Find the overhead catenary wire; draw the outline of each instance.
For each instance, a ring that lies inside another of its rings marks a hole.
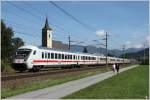
[[[65,34],[67,37],[69,34],[68,33],[71,33],[69,32],[62,27],[60,25],[52,23],[51,21],[49,21],[50,24],[56,27],[56,28],[63,32],[64,35]],[[40,10],[38,10],[31,5],[30,5],[30,3],[27,2],[23,2],[28,5],[30,8],[34,9],[35,11],[42,14],[43,12],[40,11]],[[49,16],[46,15],[47,17]],[[77,38],[79,38],[77,37]],[[56,22],[55,22],[56,23]],[[72,33],[72,32],[71,32]],[[75,36],[76,37],[76,36]]]
[[[26,13],[30,14],[31,16],[35,18],[35,16],[38,21],[42,19],[43,18],[39,17],[28,10],[25,9],[13,3],[8,3],[10,4],[16,8],[22,10],[20,11],[24,11]],[[69,32],[65,32],[67,31],[62,28],[54,24],[50,23],[50,24],[54,26],[63,32],[60,32],[65,34],[67,33],[71,33]],[[14,14],[20,18],[23,18],[21,15],[17,14]],[[24,19],[28,19],[30,18],[24,17]],[[36,22],[38,26],[39,23]],[[31,19],[30,22],[32,21]],[[32,8],[33,10],[33,7]],[[36,24],[35,23],[35,25],[36,25]],[[75,35],[75,37],[76,37],[76,36]]]
[[[14,13],[13,13],[10,11],[12,14],[18,16],[18,18],[20,18],[25,19],[25,18],[18,14]],[[10,4],[16,7],[16,8],[21,10],[22,11],[23,10],[24,12],[24,9],[19,9],[21,8],[16,5],[12,3]],[[58,29],[63,32],[59,32],[62,33],[66,33],[63,29],[59,28]],[[33,20],[27,19],[27,21],[31,22]],[[13,23],[13,27],[15,25],[16,26],[17,25],[18,26],[16,23],[14,25],[14,21]],[[36,24],[34,25],[36,25],[40,24],[36,22]],[[25,12],[30,14],[32,14],[30,13],[26,11]],[[20,27],[20,26],[18,27],[22,29],[24,29]],[[32,16],[35,17],[37,16],[33,16],[33,13]],[[57,26],[55,25],[54,25],[55,27]],[[20,25],[22,26],[21,23]],[[5,18],[4,20],[6,20]],[[59,36],[58,34],[57,36]],[[7,21],[8,21],[8,20],[7,19]],[[9,22],[10,24],[10,21]],[[12,24],[12,21],[11,22]],[[38,29],[38,28],[37,27],[37,29]],[[57,31],[58,31],[58,30],[57,29]]]
[[[37,19],[38,21],[42,21],[43,18],[36,15],[25,9],[18,6],[13,3],[10,3],[10,4],[18,9],[20,9],[20,10],[25,12],[29,14],[33,17]],[[56,27],[65,33],[67,33],[64,29],[57,25],[52,23],[49,21],[50,24]],[[39,24],[39,23],[38,22],[38,24]]]
[[[84,23],[75,17],[64,9],[52,1],[49,1],[50,3],[56,7],[65,14],[78,23],[90,31],[92,31],[92,32],[96,30],[92,27]]]

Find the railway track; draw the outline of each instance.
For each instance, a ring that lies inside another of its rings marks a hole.
[[[99,67],[86,67],[82,68],[78,68],[70,69],[56,70],[45,71],[33,73],[26,73],[13,75],[1,76],[1,81],[5,81],[14,80],[25,78],[32,77],[36,77],[46,75],[50,75],[59,74],[73,72],[87,70],[101,68]]]

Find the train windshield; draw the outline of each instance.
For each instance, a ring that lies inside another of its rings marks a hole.
[[[31,49],[19,49],[16,51],[15,58],[21,58],[19,59],[27,58],[31,52]]]

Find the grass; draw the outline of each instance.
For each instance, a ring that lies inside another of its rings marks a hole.
[[[12,74],[16,71],[13,70],[9,61],[5,59],[6,60],[2,59],[1,62],[1,72],[3,73],[7,73]]]
[[[140,66],[126,71],[118,74],[119,75],[116,75],[111,78],[105,80],[89,87],[81,90],[65,97],[63,98],[72,99],[109,99],[107,98],[112,99],[143,99],[147,97],[145,96],[149,97],[149,81],[148,72],[149,70],[148,65],[140,65]]]
[[[21,84],[20,86],[17,85],[16,87],[16,84],[12,85],[8,85],[7,87],[3,87],[2,85],[1,93],[1,97],[4,98],[12,96],[23,93],[30,91],[36,90],[39,89],[48,87],[56,85],[70,81],[82,78],[93,75],[100,73],[106,72],[107,71],[106,68],[99,68],[101,69],[96,70],[98,69],[92,70],[84,71],[78,74],[77,75],[73,74],[66,73],[63,77],[59,78],[51,78],[51,77],[47,80],[45,80],[37,82],[32,82],[32,81],[25,84]]]

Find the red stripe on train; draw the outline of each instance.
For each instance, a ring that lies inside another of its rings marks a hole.
[[[96,61],[76,61],[64,60],[33,60],[33,62],[98,62]]]

